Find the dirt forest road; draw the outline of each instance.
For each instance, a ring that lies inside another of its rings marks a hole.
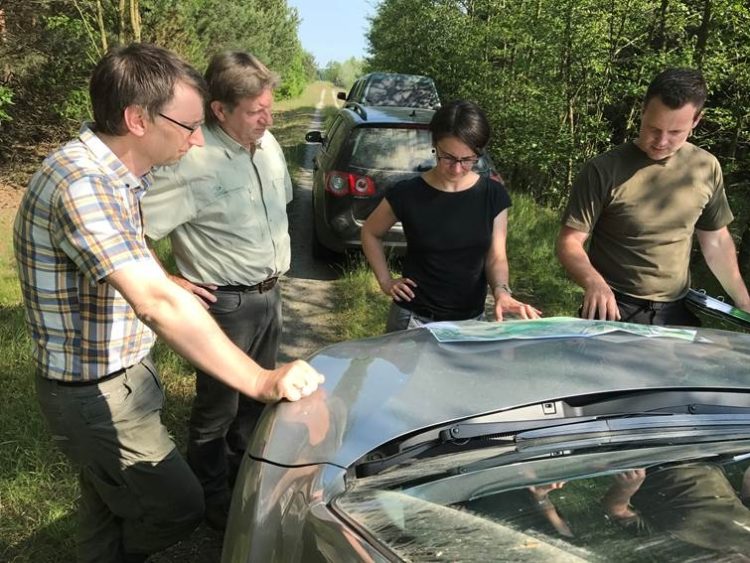
[[[294,198],[288,211],[291,243],[291,268],[282,281],[284,326],[279,361],[286,362],[296,358],[303,358],[319,348],[335,341],[331,316],[334,299],[332,281],[339,275],[334,267],[315,260],[312,256],[313,227],[312,222],[312,198],[313,158],[320,145],[307,143],[294,182]],[[333,90],[327,88],[322,90],[310,129],[321,129],[321,111],[325,104],[325,97],[330,96],[335,101]]]

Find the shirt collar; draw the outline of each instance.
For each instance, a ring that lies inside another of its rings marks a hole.
[[[88,149],[94,156],[96,160],[104,165],[109,170],[109,175],[118,186],[135,191],[138,197],[152,184],[153,180],[152,174],[150,171],[139,178],[131,172],[103,141],[97,136],[93,129],[95,125],[91,122],[86,122],[82,124],[79,133],[79,139]]]
[[[213,123],[206,126],[207,132],[214,137],[220,146],[225,149],[227,156],[231,157],[233,153],[250,153],[244,146],[239,143],[223,130],[220,125]],[[262,150],[264,141],[269,131],[265,131],[263,135],[255,144],[255,150]]]

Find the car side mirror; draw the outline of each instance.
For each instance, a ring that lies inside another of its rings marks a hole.
[[[311,143],[324,143],[324,138],[320,131],[310,131],[306,133],[305,138],[306,142]]]
[[[337,99],[344,100],[346,100],[346,92],[341,92],[341,91],[337,93]]]

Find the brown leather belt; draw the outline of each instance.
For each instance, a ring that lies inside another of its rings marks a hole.
[[[252,292],[256,291],[262,293],[269,291],[274,288],[278,280],[278,275],[267,279],[257,284],[251,285],[236,285],[218,286],[215,291],[236,292]]]
[[[88,380],[77,380],[67,381],[57,380],[49,378],[51,382],[54,381],[57,385],[65,387],[80,387],[97,385],[123,375],[127,371],[126,367],[96,379]]]

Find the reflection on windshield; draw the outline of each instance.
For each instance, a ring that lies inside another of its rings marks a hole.
[[[359,127],[352,134],[352,154],[350,160],[350,166],[357,168],[380,170],[418,172],[427,170],[436,164],[432,146],[431,133],[426,129],[381,127]],[[482,157],[474,168],[476,172],[486,171],[488,167],[486,158]]]
[[[451,481],[450,490],[460,492],[461,497],[444,502],[425,493],[433,489],[422,487],[425,478],[388,488],[357,486],[336,501],[336,506],[352,517],[406,560],[455,561],[571,561],[575,560],[658,561],[750,561],[750,471],[746,455],[725,455],[705,459],[665,463],[663,455],[658,463],[614,471],[600,466],[598,471],[583,467],[568,480],[535,483],[508,489],[499,482],[488,488],[486,476],[447,474],[436,476],[434,480]],[[533,479],[535,468],[519,464],[514,470]]]
[[[365,94],[365,104],[386,106],[432,108],[439,102],[433,81],[425,77],[401,75],[399,76],[385,76],[373,81]]]

